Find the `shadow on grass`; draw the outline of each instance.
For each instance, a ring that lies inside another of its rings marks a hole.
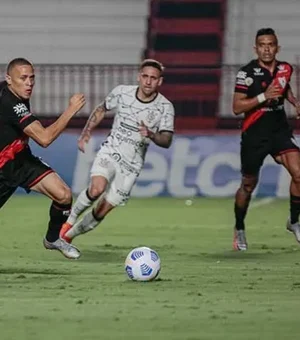
[[[168,278],[159,277],[154,280],[150,281],[135,281],[128,279],[127,279],[121,284],[126,285],[130,284],[137,285],[159,285],[170,284],[170,283],[172,280]]]
[[[285,255],[289,256],[292,254],[299,253],[300,249],[297,245],[287,246],[275,246],[273,247],[262,244],[253,244],[249,250],[245,251],[240,251],[228,250],[221,252],[200,254],[199,256],[216,260],[228,259],[229,260],[245,260],[250,259],[248,260],[259,259],[273,259],[279,256],[281,257]]]
[[[228,259],[228,260],[232,259],[233,260],[239,260],[244,259],[242,260],[249,259],[249,260],[256,259],[261,259],[273,256],[275,255],[273,253],[259,252],[252,252],[246,251],[242,252],[234,251],[223,251],[225,252],[221,252],[203,255],[206,258],[208,258],[216,260]]]
[[[85,262],[92,263],[90,262],[101,263],[122,263],[124,262],[127,255],[127,251],[125,250],[115,250],[111,248],[106,250],[106,249],[99,248],[97,249],[82,249],[82,255],[80,259],[78,260],[81,262]]]
[[[102,246],[95,246],[88,248],[81,248],[82,255],[79,261],[82,262],[87,262],[108,263],[124,263],[125,259],[129,252],[137,246],[132,245],[130,246],[122,246],[109,244],[105,244]],[[157,246],[152,248],[159,252],[161,248],[165,249],[167,247],[161,247]]]
[[[27,267],[21,268],[4,268],[0,267],[0,275],[4,275],[21,274],[43,275],[48,276],[65,276],[69,275],[69,273],[65,271],[61,271],[45,269],[43,270],[44,269],[25,268]]]

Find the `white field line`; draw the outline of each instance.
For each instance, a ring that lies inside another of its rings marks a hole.
[[[256,201],[251,204],[250,202],[250,205],[249,210],[261,207],[262,206],[270,204],[276,199],[271,197],[265,197],[267,198],[263,198]]]

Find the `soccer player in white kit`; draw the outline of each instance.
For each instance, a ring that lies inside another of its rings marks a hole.
[[[138,76],[138,86],[120,85],[113,89],[101,104],[97,106],[91,114],[83,130],[78,142],[79,149],[84,153],[85,145],[90,139],[92,130],[101,122],[107,111],[113,110],[115,114],[112,128],[110,134],[102,145],[96,156],[91,169],[91,178],[89,187],[81,192],[73,206],[68,220],[63,226],[59,236],[68,242],[77,236],[93,230],[112,209],[128,200],[134,184],[142,169],[148,146],[151,141],[162,148],[169,148],[172,142],[174,127],[174,108],[171,102],[158,92],[158,88],[163,82],[163,65],[156,60],[146,59],[141,64]],[[95,202],[101,196],[101,200],[79,221],[78,216]]]

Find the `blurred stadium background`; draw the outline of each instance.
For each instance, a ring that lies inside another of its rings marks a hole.
[[[205,0],[55,0],[41,3],[37,0],[2,0],[0,13],[1,75],[5,75],[5,65],[10,59],[20,56],[30,59],[36,65],[37,81],[32,101],[33,112],[46,124],[51,123],[64,109],[71,94],[78,91],[84,92],[87,98],[87,104],[80,114],[71,122],[70,129],[47,151],[36,147],[36,152],[57,169],[77,193],[88,181],[83,173],[87,171],[99,143],[105,136],[111,124],[111,118],[107,118],[95,134],[95,143],[91,143],[89,155],[78,155],[76,148],[76,138],[93,108],[117,84],[131,84],[136,82],[137,66],[144,57],[156,58],[166,66],[165,81],[160,91],[175,104],[176,112],[176,136],[172,150],[167,151],[151,146],[146,165],[133,194],[137,196],[169,195],[174,196],[233,196],[239,180],[239,131],[240,117],[234,117],[231,110],[232,92],[237,69],[254,57],[253,48],[255,32],[262,27],[273,27],[277,33],[282,47],[279,59],[287,60],[295,66],[292,83],[295,94],[299,96],[299,58],[300,28],[298,22],[300,11],[300,2],[295,0]],[[288,177],[284,170],[267,160],[263,169],[261,184],[255,193],[259,196],[287,196]],[[286,108],[290,119],[294,110],[287,104]],[[291,119],[291,123],[297,130],[300,122]]]
[[[111,121],[108,117],[94,134],[84,155],[77,151],[77,138],[91,110],[116,84],[135,84],[139,62],[145,57],[157,58],[166,65],[165,82],[161,90],[174,104],[176,109],[176,131],[173,146],[167,150],[150,145],[145,165],[132,194],[137,197],[151,197],[145,199],[133,198],[124,209],[120,208],[110,215],[98,229],[75,242],[82,251],[81,261],[67,261],[58,254],[44,251],[41,243],[48,222],[49,200],[39,195],[15,195],[1,211],[0,266],[0,340],[116,340],[228,340],[294,340],[299,338],[299,247],[292,236],[285,232],[285,223],[288,212],[288,200],[274,198],[288,196],[289,177],[285,170],[267,158],[261,173],[261,180],[255,192],[256,197],[271,196],[253,200],[247,220],[248,252],[231,252],[233,217],[233,196],[240,182],[239,137],[239,119],[231,113],[231,97],[237,69],[253,57],[254,36],[258,28],[271,26],[276,30],[283,50],[278,57],[295,65],[293,80],[294,92],[299,95],[300,0],[79,0],[0,0],[0,75],[4,77],[6,62],[15,57],[26,57],[36,65],[37,82],[32,100],[32,111],[48,125],[65,109],[69,96],[76,91],[85,92],[88,104],[71,123],[68,130],[46,150],[32,144],[34,152],[55,168],[77,194],[88,184],[89,169],[101,142],[108,133]],[[162,270],[159,280],[148,284],[134,284],[125,277],[123,264],[128,251],[139,245],[147,245],[158,251],[162,260]],[[297,130],[299,122],[291,119],[291,123]],[[293,111],[287,106],[288,116],[292,117]]]

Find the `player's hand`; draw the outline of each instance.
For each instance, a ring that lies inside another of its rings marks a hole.
[[[295,103],[296,115],[296,119],[300,119],[300,101],[298,101]]]
[[[142,137],[146,137],[151,138],[153,136],[153,132],[149,130],[147,126],[145,125],[143,121],[141,121],[141,123],[139,127],[139,131]]]
[[[69,106],[74,112],[74,114],[78,112],[78,111],[82,109],[82,108],[85,104],[86,103],[84,95],[80,93],[76,94],[75,94],[70,98],[69,102]]]
[[[78,148],[80,151],[84,153],[85,151],[85,143],[86,145],[89,141],[91,137],[91,135],[89,131],[87,130],[85,131],[84,131],[81,135],[78,140]]]
[[[282,96],[281,91],[282,90],[280,86],[277,83],[276,85],[274,79],[271,84],[268,87],[264,94],[267,100],[270,99],[274,99]]]

